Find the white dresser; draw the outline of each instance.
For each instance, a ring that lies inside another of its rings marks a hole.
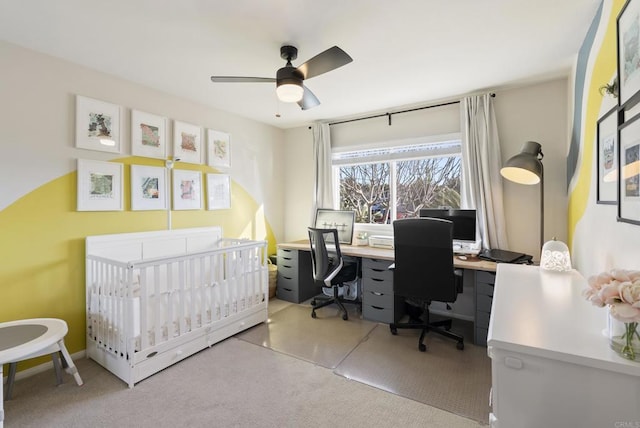
[[[488,353],[492,361],[492,413],[489,419],[493,428],[547,427],[640,428],[640,362],[631,362],[620,357],[608,347],[608,339],[603,333],[607,323],[607,309],[594,306],[581,295],[586,286],[586,280],[576,271],[564,274],[541,271],[537,266],[498,264],[488,336]]]

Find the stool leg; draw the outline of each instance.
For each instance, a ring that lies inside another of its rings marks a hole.
[[[61,365],[60,362],[59,357],[57,352],[51,354],[56,376],[56,386],[60,386],[63,382]]]
[[[66,370],[68,373],[73,375],[76,382],[79,387],[84,384],[79,374],[77,369],[72,360],[65,346],[63,338],[58,343],[61,352],[68,366]]]
[[[17,366],[17,362],[13,362],[9,364],[9,372],[7,378],[7,388],[6,393],[4,399],[5,401],[11,399],[12,392],[15,379],[16,372]]]

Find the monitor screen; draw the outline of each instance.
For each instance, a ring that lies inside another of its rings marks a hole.
[[[427,217],[438,218],[453,221],[453,240],[476,242],[476,210],[472,209],[421,209],[419,213],[419,217]]]
[[[316,209],[315,228],[337,229],[339,242],[343,244],[351,244],[353,235],[355,218],[355,211],[349,210]]]

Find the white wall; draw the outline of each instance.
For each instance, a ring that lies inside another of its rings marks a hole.
[[[232,167],[227,172],[260,204],[264,204],[265,214],[278,240],[283,238],[283,195],[281,191],[284,173],[280,163],[282,158],[284,132],[279,129],[169,95],[150,88],[0,41],[0,57],[2,65],[0,116],[0,142],[2,149],[0,160],[0,211],[34,189],[58,177],[75,170],[77,158],[108,160],[130,155],[130,110],[136,109],[199,125],[204,129],[210,128],[231,133]],[[118,155],[75,148],[75,94],[83,95],[124,106],[121,127],[123,131],[123,153]],[[171,147],[172,124],[170,120],[168,142]]]
[[[566,148],[568,144],[568,122],[567,118],[568,78],[519,88],[501,91],[496,91],[495,106],[503,162],[519,152],[526,141],[535,141],[541,144],[543,153],[545,208],[544,242],[555,237],[563,242],[567,242],[567,198],[566,169]],[[527,186],[503,180],[505,213],[509,246],[511,250],[532,254],[536,260],[539,255],[540,225],[539,185]]]
[[[520,151],[522,144],[529,140],[537,141],[543,145],[545,172],[545,191],[546,213],[545,240],[555,236],[561,240],[566,240],[566,205],[565,152],[567,144],[567,79],[561,79],[521,88],[496,91],[495,105],[501,145],[504,160]],[[387,141],[437,134],[459,132],[459,104],[392,116],[392,126],[388,126],[386,117],[331,126],[332,145],[339,149]],[[312,132],[305,127],[285,131],[285,158],[286,170],[284,200],[285,221],[284,230],[285,240],[304,239],[311,214],[313,180]],[[505,192],[507,227],[511,249],[532,254],[537,258],[539,253],[539,221],[538,188],[505,183]],[[291,213],[304,213],[297,217]]]

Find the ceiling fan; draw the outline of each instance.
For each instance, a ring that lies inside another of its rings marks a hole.
[[[230,83],[263,82],[276,83],[276,92],[279,99],[284,102],[297,102],[303,111],[321,104],[318,98],[303,84],[304,80],[317,76],[352,62],[352,58],[340,48],[335,46],[322,52],[295,69],[291,62],[296,59],[298,51],[295,46],[285,45],[280,48],[280,57],[287,61],[285,66],[278,70],[275,78],[230,76],[211,76],[212,82]]]

